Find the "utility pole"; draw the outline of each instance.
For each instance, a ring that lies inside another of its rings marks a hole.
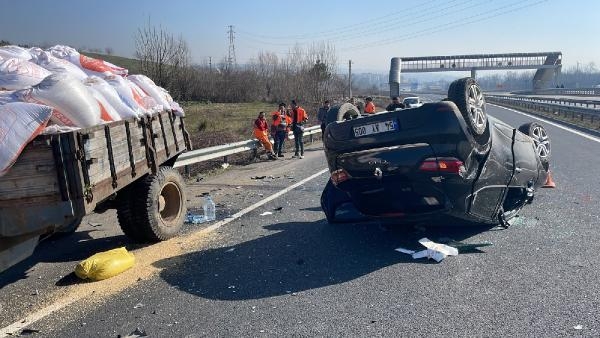
[[[348,78],[349,84],[349,98],[352,98],[352,79],[351,81],[352,70],[351,68],[352,62],[350,59],[348,63],[349,67],[349,74]]]
[[[236,63],[235,48],[234,43],[234,34],[233,25],[229,25],[228,28],[229,45],[228,56],[227,65],[228,63],[228,69],[232,69],[233,67]]]
[[[212,71],[212,58],[213,57],[209,56],[209,70]]]

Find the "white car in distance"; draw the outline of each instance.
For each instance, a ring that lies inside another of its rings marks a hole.
[[[422,100],[418,97],[407,97],[403,99],[403,104],[404,104],[406,108],[417,108],[422,106],[423,104]]]

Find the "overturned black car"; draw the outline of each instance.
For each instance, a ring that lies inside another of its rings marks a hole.
[[[550,141],[544,127],[536,123],[528,123],[516,129],[487,115],[484,96],[477,82],[472,77],[453,81],[449,88],[447,99],[434,103],[425,103],[420,107],[362,116],[354,106],[347,103],[332,108],[328,115],[328,123],[323,140],[331,176],[321,196],[321,205],[329,223],[341,221],[336,211],[342,206],[352,206],[365,216],[390,219],[402,223],[455,219],[479,223],[493,223],[508,227],[511,219],[527,204],[533,200],[535,190],[545,184],[549,175]]]

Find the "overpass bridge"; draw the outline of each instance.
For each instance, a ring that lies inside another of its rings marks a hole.
[[[471,77],[476,77],[477,70],[500,70],[523,69],[537,69],[532,82],[533,90],[544,89],[548,84],[560,71],[562,62],[562,52],[536,52],[534,53],[513,53],[491,54],[458,55],[446,56],[406,57],[395,57],[391,59],[391,64],[389,77],[390,91],[391,96],[399,95],[400,73],[442,72],[449,71],[471,71]]]

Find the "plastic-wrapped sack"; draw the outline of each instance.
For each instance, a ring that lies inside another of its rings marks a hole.
[[[93,87],[87,86],[88,89],[92,95],[96,100],[100,106],[101,114],[101,119],[106,122],[117,121],[121,120],[121,117],[115,109],[98,90]]]
[[[74,48],[68,46],[56,45],[47,50],[54,56],[58,58],[67,60],[82,69],[87,75],[101,75],[106,72],[122,76],[126,76],[128,74],[128,70],[103,60],[85,56],[76,51]]]
[[[95,254],[78,264],[75,269],[75,274],[82,279],[88,279],[94,281],[104,280],[115,276],[129,269],[134,265],[135,261],[134,255],[130,253],[123,247]]]
[[[19,101],[14,91],[0,91],[0,105],[12,102],[19,102]]]
[[[135,83],[127,78],[126,80],[129,86],[131,87],[134,97],[139,104],[152,114],[164,110],[163,106],[158,103],[154,98],[150,96]]]
[[[38,84],[51,73],[47,70],[27,60],[16,58],[8,58],[0,61],[0,90],[17,90],[31,87]]]
[[[85,79],[89,76],[78,67],[70,62],[66,60],[54,57],[49,53],[39,48],[31,48],[29,52],[33,55],[32,62],[33,62],[47,70],[53,73],[67,73],[81,81]]]
[[[0,176],[6,174],[10,168],[15,162],[26,145],[34,138],[43,131],[52,114],[52,108],[47,106],[21,102],[13,102],[0,105]]]
[[[127,105],[122,100],[115,88],[107,82],[101,78],[97,76],[91,76],[84,80],[84,84],[93,88],[102,94],[103,96],[108,102],[116,111],[122,119],[135,118],[141,117],[144,114],[141,110],[138,112]]]
[[[170,107],[175,113],[175,115],[180,116],[185,116],[185,113],[182,107],[175,101],[174,101],[172,97],[167,90],[161,87],[158,87],[165,97],[169,103]]]
[[[157,103],[163,107],[163,109],[170,109],[170,104],[163,92],[151,79],[144,75],[130,75],[126,78],[134,83],[140,88],[148,95],[154,99]]]
[[[22,90],[15,93],[23,101],[28,102],[45,104],[55,108],[51,121],[59,125],[79,127],[84,128],[94,126],[102,123],[100,107],[98,103],[90,93],[87,87],[82,84],[79,80],[65,73],[56,73],[48,76],[38,85],[30,89]]]
[[[27,49],[18,46],[12,45],[6,45],[8,46],[4,46],[0,47],[0,57],[7,59],[10,58],[17,58],[25,60],[29,60],[33,57],[32,56]]]
[[[151,112],[146,110],[138,101],[139,99],[141,103],[141,99],[137,93],[134,94],[133,90],[127,81],[123,78],[119,76],[113,75],[108,75],[104,78],[117,92],[122,101],[141,116],[151,114]]]

